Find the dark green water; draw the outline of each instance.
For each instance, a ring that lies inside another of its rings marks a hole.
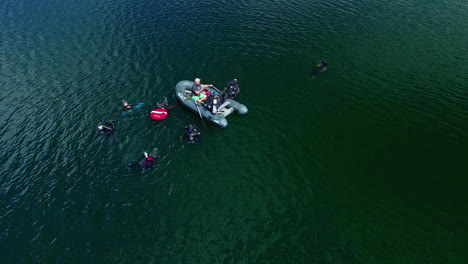
[[[136,0],[102,1],[83,0],[41,1],[0,1],[0,263],[443,263],[468,263],[468,220],[466,187],[468,182],[468,6],[465,1],[291,1],[148,1]],[[177,81],[197,77],[221,87],[226,81],[238,77],[242,91],[237,98],[251,110],[247,116],[231,115],[227,130],[203,125],[195,114],[177,106],[165,122],[151,122],[147,114],[164,95],[175,104],[174,88]],[[139,160],[143,151],[157,148],[161,158],[154,170],[144,173],[127,171],[126,162]],[[202,128],[203,140],[198,145],[187,144],[182,137],[182,127],[193,122]],[[146,103],[146,109],[124,118],[117,116],[120,99]],[[109,139],[96,132],[98,122],[111,118],[115,120],[118,132]],[[327,58],[330,69],[312,80],[308,74],[315,60]]]

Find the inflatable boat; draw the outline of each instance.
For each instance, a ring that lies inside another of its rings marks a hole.
[[[203,104],[197,102],[191,98],[191,89],[194,82],[192,81],[185,80],[178,83],[175,88],[176,96],[181,103],[181,104],[206,120],[222,128],[226,127],[228,124],[226,117],[235,111],[236,111],[240,114],[247,114],[248,110],[246,106],[234,100],[234,98],[240,90],[237,84],[237,80],[231,81],[223,92],[220,91],[214,87],[206,87],[204,93],[208,97]]]

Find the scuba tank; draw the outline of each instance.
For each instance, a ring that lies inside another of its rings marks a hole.
[[[202,105],[207,109],[210,111],[211,111],[212,107],[212,100],[213,96],[211,95],[209,95],[205,101],[203,101]]]
[[[218,97],[216,95],[213,99],[212,104],[212,113],[215,114],[216,114],[217,110],[217,106],[218,100],[217,101]]]

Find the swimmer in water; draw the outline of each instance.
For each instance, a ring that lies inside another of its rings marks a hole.
[[[98,125],[98,129],[104,134],[108,134],[109,135],[114,133],[115,131],[115,126],[113,121],[111,120],[109,120],[105,122]]]
[[[317,68],[313,69],[312,74],[314,77],[318,75],[318,74],[327,70],[327,68],[328,64],[326,60],[322,59],[324,60],[320,60],[315,66]]]
[[[188,125],[187,127],[186,125],[184,132],[185,130],[186,137],[189,142],[191,142],[198,141],[200,137],[200,133],[201,134],[198,128],[194,125]]]
[[[126,111],[131,109],[134,107],[125,100],[123,100],[122,103],[122,111]]]
[[[138,163],[130,163],[129,162],[128,167],[136,169],[151,169],[156,161],[156,157],[152,156],[151,156],[146,152],[144,152],[144,154],[145,158]]]

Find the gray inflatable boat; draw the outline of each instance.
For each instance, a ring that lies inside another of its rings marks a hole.
[[[185,80],[178,83],[175,88],[176,96],[181,103],[196,114],[201,116],[206,120],[222,128],[226,127],[228,124],[226,117],[235,111],[236,111],[240,114],[247,114],[248,110],[246,106],[232,99],[238,93],[239,89],[237,85],[237,80],[232,81],[230,84],[234,82],[237,86],[236,90],[229,89],[230,85],[222,92],[213,87],[205,87],[209,92],[208,98],[203,105],[197,102],[191,98],[191,89],[194,82],[192,81]]]

